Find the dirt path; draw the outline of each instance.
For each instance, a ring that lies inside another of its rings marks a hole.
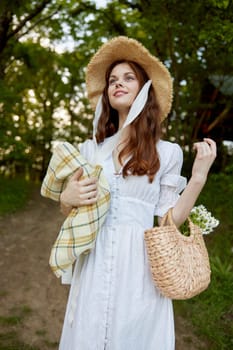
[[[0,349],[16,349],[45,350],[58,349],[58,345],[65,309],[69,288],[61,285],[59,280],[52,273],[48,265],[50,250],[61,225],[63,218],[56,203],[41,197],[37,188],[24,210],[17,213],[0,219],[0,226],[1,282],[1,319],[0,332],[1,338]],[[176,331],[177,341],[176,350],[195,350],[200,349],[202,344],[192,333],[190,325],[182,318],[176,317]],[[13,347],[14,337],[31,347]],[[3,347],[3,341],[7,343],[9,347]]]

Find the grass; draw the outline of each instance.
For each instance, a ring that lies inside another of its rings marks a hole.
[[[24,343],[20,340],[20,336],[17,328],[22,326],[24,320],[27,316],[31,314],[32,310],[27,305],[23,305],[19,307],[13,307],[10,311],[10,316],[0,316],[0,324],[1,328],[0,337],[0,350],[39,350],[38,348],[28,345]]]
[[[24,343],[19,340],[17,332],[13,331],[5,332],[7,333],[1,334],[0,335],[0,350],[40,350],[36,347],[33,347]]]
[[[220,225],[215,231],[205,238],[206,243],[210,258],[212,274],[211,283],[208,289],[195,298],[185,301],[174,301],[175,312],[192,321],[194,327],[194,331],[208,343],[208,348],[212,350],[226,350],[233,349],[233,300],[232,296],[233,284],[233,203],[233,176],[230,172],[229,174],[211,175],[207,184],[200,197],[198,204],[202,204],[206,206],[208,210],[212,212],[215,217],[220,220]]]
[[[9,315],[5,316],[0,315],[0,350],[42,350],[35,346],[30,345],[23,342],[20,334],[26,320],[33,312],[29,306],[25,305],[21,305],[20,307],[12,307],[9,313]],[[20,177],[18,177],[11,179],[0,176],[0,216],[13,213],[24,208],[29,198],[32,188],[31,183]],[[43,339],[44,345],[46,349],[50,348],[53,349],[58,348],[58,342],[51,342],[46,339],[47,331],[43,329],[41,330],[35,330],[35,334],[41,336]],[[5,291],[1,291],[0,294],[1,298],[8,293]]]
[[[0,325],[3,326],[13,326],[18,325],[23,322],[23,321],[25,318],[26,317],[32,313],[32,311],[30,307],[26,305],[22,305],[19,307],[15,307],[11,308],[10,313],[12,315],[8,316],[0,316]]]
[[[23,327],[25,319],[33,313],[33,312],[29,306],[25,305],[22,305],[18,307],[13,307],[10,311],[10,316],[0,316],[0,350],[42,350],[35,346],[30,345],[25,343],[21,341],[20,331]],[[58,342],[51,342],[46,339],[46,335],[47,333],[45,329],[37,330],[36,329],[35,334],[41,336],[46,347],[46,349],[50,348],[53,349],[58,348]]]
[[[210,257],[212,274],[211,283],[208,289],[196,297],[186,301],[174,301],[175,313],[184,317],[192,322],[193,326],[193,331],[209,345],[206,348],[213,350],[226,350],[233,349],[233,301],[232,297],[233,285],[233,186],[233,170],[225,174],[211,175],[203,191],[197,204],[202,204],[206,206],[208,210],[212,212],[215,217],[220,220],[220,224],[215,231],[205,238]],[[30,314],[31,310],[24,305],[20,310],[12,309],[9,317],[0,317],[0,325],[2,330],[4,330],[4,334],[0,334],[0,350],[37,350],[39,349],[20,342],[20,335],[17,331],[17,326],[23,323],[23,320]],[[15,211],[23,207],[27,201],[30,190],[30,185],[24,180],[19,178],[14,180],[0,179],[0,215]],[[50,343],[45,340],[47,347],[53,348],[57,347],[57,343]],[[44,330],[37,330],[36,333],[42,337],[47,335]]]
[[[17,177],[13,179],[11,179],[0,176],[0,215],[4,215],[9,213],[13,213],[18,210],[22,208],[26,204],[31,188],[31,186],[29,182],[24,179],[20,177]]]

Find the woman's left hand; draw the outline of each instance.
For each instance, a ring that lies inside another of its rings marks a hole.
[[[197,180],[203,182],[205,182],[210,168],[214,161],[216,157],[217,150],[215,141],[209,138],[204,138],[202,142],[199,142],[195,143],[193,147],[196,151],[196,155],[193,166],[192,171],[192,177],[193,177]]]
[[[196,201],[206,181],[209,170],[216,156],[216,145],[213,140],[208,138],[204,138],[202,142],[195,143],[193,148],[196,152],[196,156],[194,162],[192,170],[192,175],[186,187],[179,198],[174,207],[172,211],[173,219],[178,228],[186,219],[189,215],[191,210],[195,204]]]

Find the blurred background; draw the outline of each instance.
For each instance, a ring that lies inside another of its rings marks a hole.
[[[206,240],[212,267],[212,283],[207,291],[189,301],[175,303],[178,331],[183,340],[177,345],[177,349],[195,349],[228,350],[233,348],[233,277],[232,273],[233,237],[233,88],[233,0],[131,0],[126,1],[24,0],[1,0],[0,5],[0,231],[2,260],[1,266],[5,275],[1,296],[5,302],[0,317],[0,349],[56,349],[66,301],[61,309],[56,333],[52,334],[47,327],[48,317],[54,317],[53,311],[43,319],[37,330],[30,325],[36,310],[46,305],[46,295],[39,305],[34,304],[34,294],[29,294],[25,300],[15,296],[25,283],[20,267],[33,253],[37,260],[36,241],[44,254],[40,257],[46,267],[41,273],[51,274],[46,264],[53,237],[46,241],[52,228],[43,224],[46,218],[55,227],[59,225],[60,215],[53,203],[46,204],[39,196],[39,188],[46,171],[53,147],[57,142],[65,140],[77,145],[92,134],[92,123],[93,113],[88,102],[85,89],[85,68],[91,57],[102,43],[115,36],[125,35],[139,40],[168,67],[174,79],[174,98],[172,111],[163,125],[164,138],[180,144],[184,152],[183,174],[189,178],[194,155],[192,149],[193,143],[205,137],[212,137],[218,144],[218,156],[213,166],[206,186],[199,200],[199,204],[204,204],[220,222],[219,226]],[[23,258],[18,261],[20,245],[17,240],[22,239]],[[67,295],[55,281],[56,287],[63,297]],[[29,248],[26,242],[30,237],[36,243]],[[38,278],[38,275],[27,274],[27,278]],[[19,275],[15,275],[15,265],[19,266]],[[35,292],[39,285],[29,287]],[[8,279],[13,279],[15,284],[11,285]],[[60,310],[57,303],[53,310]],[[53,284],[53,276],[47,280]],[[47,217],[50,210],[53,216]],[[39,235],[42,241],[37,241]]]

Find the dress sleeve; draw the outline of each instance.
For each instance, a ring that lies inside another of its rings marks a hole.
[[[173,208],[179,197],[179,193],[185,188],[186,184],[186,178],[180,175],[183,162],[183,154],[182,150],[178,144],[172,144],[172,150],[167,158],[165,167],[160,179],[160,191],[159,200],[156,206],[154,214],[155,215],[162,217],[172,206]]]

